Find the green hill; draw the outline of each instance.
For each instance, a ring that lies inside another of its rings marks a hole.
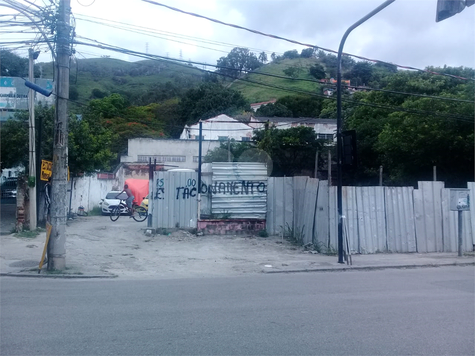
[[[309,73],[309,68],[318,61],[314,58],[298,58],[296,59],[286,59],[270,63],[261,67],[252,73],[250,73],[241,80],[235,80],[229,87],[240,92],[250,103],[266,101],[272,99],[278,99],[285,96],[292,95],[297,95],[299,91],[321,93],[319,84],[306,81],[301,81],[290,79],[279,78],[262,75],[263,74],[268,74],[280,76],[286,76],[283,71],[292,67],[296,67],[296,78],[301,79],[316,80]],[[249,80],[257,83],[247,82]],[[262,85],[256,84],[261,82]]]
[[[78,59],[70,64],[70,98],[73,102],[85,103],[91,99],[104,97],[113,93],[123,94],[133,105],[145,105],[149,103],[162,100],[179,95],[184,91],[197,85],[202,82],[203,73],[193,66],[161,60],[147,60],[135,62],[130,62],[109,58],[97,58],[93,59]],[[49,63],[41,63],[42,77],[53,78],[53,65]]]
[[[118,93],[124,96],[134,105],[146,105],[152,102],[158,102],[173,97],[180,96],[187,90],[197,86],[203,81],[204,73],[197,68],[190,65],[161,60],[147,60],[135,62],[130,62],[109,58],[96,58],[92,59],[78,59],[70,63],[70,97],[73,109],[76,103],[83,104],[92,99],[104,97],[113,93]],[[254,72],[246,75],[240,80],[236,80],[228,84],[229,88],[241,92],[250,103],[276,99],[293,94],[297,95],[299,91],[320,93],[320,85],[316,83],[266,76],[260,73],[281,76],[286,76],[283,71],[292,67],[296,68],[296,78],[303,79],[315,80],[309,73],[309,68],[318,61],[314,58],[298,58],[278,60],[262,66]],[[39,63],[43,78],[53,78],[53,63]]]

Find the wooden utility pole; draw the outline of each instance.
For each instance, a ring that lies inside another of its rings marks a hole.
[[[69,88],[69,62],[71,43],[70,10],[70,0],[61,0],[59,6],[59,17],[57,25],[57,44],[56,79],[56,94],[57,92],[54,132],[53,159],[52,186],[51,220],[52,230],[48,248],[48,270],[61,270],[65,269],[66,252],[65,247],[66,236],[67,208],[67,186],[68,154],[68,110]]]

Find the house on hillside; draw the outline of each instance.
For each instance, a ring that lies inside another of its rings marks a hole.
[[[337,126],[336,119],[305,118],[272,117],[251,117],[249,124],[253,129],[260,129],[264,128],[265,122],[269,122],[270,125],[280,129],[287,129],[293,127],[304,126],[313,128],[319,139],[331,141],[335,140]]]
[[[221,141],[230,139],[234,139],[236,141],[251,141],[253,133],[253,128],[247,124],[237,120],[224,114],[222,114],[215,117],[202,121],[202,140],[216,140]],[[186,125],[180,137],[181,140],[199,140],[199,122],[190,126]]]

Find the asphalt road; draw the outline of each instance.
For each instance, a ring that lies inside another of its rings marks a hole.
[[[60,280],[1,277],[0,355],[185,355],[396,355],[475,355],[474,335],[474,266],[421,269],[309,274],[257,275],[242,277],[163,280]]]

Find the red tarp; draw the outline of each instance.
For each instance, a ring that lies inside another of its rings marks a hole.
[[[138,205],[142,202],[143,198],[147,196],[149,192],[149,180],[143,179],[126,179],[125,183],[131,190],[135,198],[134,197],[134,202]]]

